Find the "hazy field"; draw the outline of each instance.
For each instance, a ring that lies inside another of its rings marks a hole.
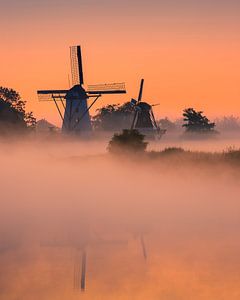
[[[82,299],[147,299],[176,300],[183,299],[234,300],[240,298],[239,282],[240,278],[240,164],[237,159],[223,160],[219,154],[181,154],[153,155],[117,159],[106,154],[107,140],[82,142],[72,141],[1,141],[0,155],[1,171],[0,250],[0,299],[9,300]],[[171,136],[149,146],[149,150],[158,151],[170,146],[179,146],[186,149],[212,152],[225,150],[230,146],[240,147],[240,143],[237,136],[229,135],[214,140],[202,141],[184,141]],[[86,277],[86,291],[81,293],[80,286],[81,270],[80,266],[83,250],[87,254]]]

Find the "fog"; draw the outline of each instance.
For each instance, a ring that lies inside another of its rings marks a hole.
[[[42,299],[155,299],[173,300],[186,299],[239,299],[240,295],[239,281],[240,277],[240,202],[239,167],[220,163],[213,166],[205,162],[199,165],[184,162],[177,165],[173,164],[171,159],[152,159],[140,156],[129,157],[112,157],[106,152],[107,140],[90,141],[57,140],[35,139],[30,141],[1,141],[0,159],[1,167],[0,253],[0,299],[15,300]],[[213,151],[221,151],[230,146],[239,146],[238,141],[234,135],[210,141],[187,141],[169,137],[149,145],[149,149],[160,150],[167,146],[180,146],[187,149]],[[86,262],[85,290],[81,289],[82,281],[82,261]]]

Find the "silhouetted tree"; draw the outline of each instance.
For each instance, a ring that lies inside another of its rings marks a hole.
[[[203,115],[203,112],[201,111],[196,111],[192,108],[188,108],[183,111],[184,122],[186,122],[181,126],[185,127],[187,132],[192,132],[205,133],[214,132],[215,123],[211,123],[207,117]]]
[[[0,134],[7,134],[11,131],[15,131],[24,130],[27,128],[22,114],[20,113],[15,109],[8,103],[0,99]]]
[[[4,116],[3,107],[5,107],[4,111],[5,111],[6,114],[6,109],[7,105],[9,108],[8,111],[11,110],[13,114],[15,111],[15,115],[18,115],[19,125],[23,120],[27,128],[35,128],[36,124],[36,118],[34,117],[32,112],[26,112],[26,101],[22,100],[19,94],[15,90],[3,87],[0,87],[0,99],[2,103],[3,101],[6,105],[2,105],[2,109],[1,120],[3,120]],[[14,120],[10,118],[8,121],[10,122]],[[15,123],[17,122],[15,119]],[[5,121],[7,121],[6,118]]]
[[[115,154],[126,153],[140,153],[145,151],[148,143],[144,141],[145,137],[145,136],[140,133],[136,130],[131,130],[125,129],[119,134],[115,134],[109,143],[108,147],[108,151],[111,153]]]
[[[130,103],[131,102],[127,102],[121,105],[119,104],[108,105],[101,108],[97,110],[97,114],[92,118],[93,124],[95,129],[104,130],[108,131],[119,130],[123,128],[129,128],[131,125],[132,120],[133,116],[133,108]]]

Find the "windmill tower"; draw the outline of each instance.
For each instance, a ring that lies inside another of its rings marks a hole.
[[[161,136],[167,131],[160,128],[156,122],[152,107],[154,106],[146,102],[143,102],[142,99],[144,83],[144,79],[142,79],[140,85],[139,93],[138,98],[137,100],[133,99],[132,98],[131,103],[135,110],[134,115],[133,121],[132,122],[131,129],[136,129],[140,132],[148,137],[161,138]]]
[[[71,133],[82,134],[90,132],[92,128],[89,112],[90,109],[103,94],[122,94],[126,92],[124,83],[105,84],[89,85],[86,90],[84,87],[84,80],[82,60],[81,47],[79,46],[70,47],[70,56],[73,87],[68,90],[41,90],[37,91],[38,97],[40,101],[53,101],[62,120],[62,131],[66,133]],[[94,98],[91,104],[88,103],[89,98]]]

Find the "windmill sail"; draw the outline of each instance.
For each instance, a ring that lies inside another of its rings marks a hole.
[[[139,93],[138,100],[138,104],[142,99],[143,89],[144,83],[144,79],[141,80],[141,81]]]
[[[71,47],[70,48],[70,54],[71,64],[72,80],[72,84],[75,85],[80,85],[84,84],[83,71],[82,62],[81,47],[79,46],[73,46]]]
[[[132,99],[135,101],[136,101],[135,104],[135,111],[131,127],[131,130],[133,130],[136,125],[136,121],[138,118],[139,110],[137,105],[141,102],[142,98],[143,90],[144,83],[144,79],[141,79],[140,87],[139,92],[138,98],[137,102],[136,100]]]
[[[112,83],[108,84],[102,84],[88,85],[88,88],[87,93],[90,94],[122,94],[126,93],[125,84],[126,83]]]
[[[69,90],[38,90],[37,93],[39,101],[47,101],[60,100],[65,99],[66,95],[68,91]]]

